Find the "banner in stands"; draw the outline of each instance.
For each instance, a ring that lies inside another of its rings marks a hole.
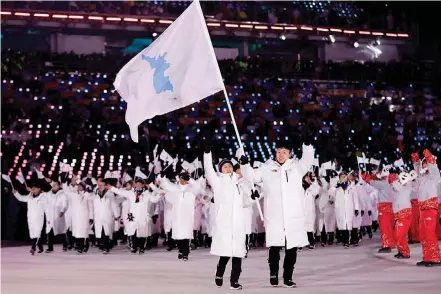
[[[217,48],[215,47],[214,49],[216,57],[219,60],[229,60],[234,59],[239,56],[239,49],[237,48]]]
[[[50,39],[51,41],[51,48],[53,52],[61,53],[66,52],[73,52],[77,54],[84,54],[103,53],[105,50],[105,36],[81,35],[52,34]]]
[[[361,42],[357,48],[351,44],[343,43],[325,44],[325,57],[326,61],[360,61],[362,62],[369,61],[388,62],[393,60],[397,61],[401,60],[398,50],[397,45],[378,45],[374,46],[371,44],[366,44]]]

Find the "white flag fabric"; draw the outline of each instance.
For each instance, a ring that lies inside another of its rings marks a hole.
[[[235,154],[235,157],[239,159],[244,155],[245,155],[245,153],[243,149],[244,148],[238,148]]]
[[[399,158],[401,159],[395,161],[394,164],[395,167],[400,167],[404,166],[404,162],[402,158]]]
[[[107,171],[105,174],[104,179],[118,179],[119,177],[118,171]]]
[[[41,173],[37,168],[34,168],[35,173],[36,172],[38,179],[44,179],[45,178],[43,174],[42,175],[42,171]]]
[[[60,171],[63,172],[69,172],[73,171],[73,168],[69,165],[62,162],[59,162]]]
[[[161,164],[159,160],[159,159],[156,158],[154,161],[154,170],[155,174],[158,173],[160,173],[162,170]]]
[[[365,163],[365,158],[361,157],[358,157],[357,155],[357,163],[360,164],[365,164],[366,162]]]
[[[123,99],[127,102],[126,121],[129,126],[132,140],[138,143],[138,132],[137,127],[144,121],[157,115],[161,115],[192,104],[224,89],[224,85],[200,5],[199,1],[196,0],[148,47],[139,53],[122,68],[117,75],[114,84],[115,88]]]
[[[25,184],[25,178],[20,168],[19,171],[17,175],[17,179],[21,184]]]
[[[147,179],[148,177],[143,173],[141,171],[139,167],[136,167],[135,172],[135,178]]]
[[[153,152],[153,157],[156,158],[157,157],[157,153],[159,145],[157,144],[154,149]]]
[[[6,181],[10,183],[12,183],[11,179],[9,175],[2,174],[2,178]]]
[[[195,170],[201,168],[203,168],[202,163],[197,157],[192,163],[194,166]]]
[[[234,158],[232,158],[231,161],[233,165],[234,166],[240,163]]]
[[[332,163],[333,162],[329,161],[327,162],[326,162],[321,165],[321,169],[326,170],[331,170],[332,168]]]
[[[182,169],[189,172],[190,173],[191,173],[190,170],[192,170],[194,166],[188,162],[184,160],[181,165]]]
[[[122,181],[123,183],[124,184],[130,181],[132,181],[132,178],[125,172],[123,175]]]
[[[253,166],[253,168],[258,168],[263,165],[263,162],[258,161],[254,161]]]
[[[380,164],[380,160],[374,159],[375,158],[370,158],[370,159],[369,163],[373,165],[379,166]]]
[[[175,159],[174,158],[172,163],[174,172],[176,172],[177,164],[179,161],[178,155]]]
[[[164,150],[163,149],[160,155],[160,159],[168,164],[174,161],[174,160],[171,155],[170,155]]]

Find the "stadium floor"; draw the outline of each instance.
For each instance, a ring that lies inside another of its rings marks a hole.
[[[229,291],[229,278],[230,264],[228,264],[223,289],[217,289],[214,284],[214,274],[217,258],[210,255],[208,249],[199,249],[191,252],[189,262],[178,261],[176,251],[167,252],[162,248],[149,251],[143,256],[131,255],[121,245],[108,255],[103,255],[95,247],[85,255],[80,256],[73,252],[61,253],[61,247],[57,246],[54,253],[32,256],[28,253],[29,247],[16,247],[2,248],[2,293],[22,294],[26,293],[101,294],[142,293],[169,294],[180,294],[224,293]],[[243,263],[243,271],[240,281],[246,293],[277,293],[291,291],[304,294],[321,293],[349,294],[394,293],[406,294],[423,293],[427,294],[438,293],[441,288],[441,268],[419,268],[414,265],[421,257],[420,245],[413,245],[412,249],[413,259],[405,261],[394,260],[393,254],[381,255],[375,253],[379,243],[379,237],[375,236],[373,240],[364,240],[361,246],[346,250],[341,247],[318,248],[313,251],[304,251],[299,253],[294,279],[297,284],[298,289],[273,288],[269,286],[269,273],[266,261],[267,250],[261,249],[250,251],[249,257]]]

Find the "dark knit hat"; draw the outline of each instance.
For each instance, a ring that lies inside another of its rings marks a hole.
[[[231,164],[232,167],[233,165],[233,164],[231,160],[227,159],[223,159],[218,165],[219,172],[223,171],[222,170],[222,166],[226,164]]]
[[[291,140],[287,139],[282,139],[278,141],[277,140],[276,147],[277,149],[281,148],[286,149],[291,151],[293,147],[293,142],[292,144]]]

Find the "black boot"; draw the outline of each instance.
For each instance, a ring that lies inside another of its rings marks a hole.
[[[197,249],[199,246],[198,231],[194,230],[193,231],[193,238],[191,242],[192,246],[193,244],[193,249]]]
[[[220,277],[216,276],[215,279],[215,284],[216,284],[218,288],[222,287],[223,283],[223,277]]]
[[[279,280],[278,275],[276,275],[270,274],[270,282],[271,286],[276,287],[278,286],[279,282]]]
[[[379,248],[378,253],[391,253],[391,248],[387,247],[384,247],[380,249]]]
[[[394,255],[395,258],[400,259],[408,259],[411,257],[409,256],[404,256],[400,251],[398,254]]]
[[[146,250],[151,250],[152,247],[151,242],[151,237],[147,237],[146,245],[145,249],[146,247]]]
[[[168,246],[167,251],[172,251],[174,249],[175,245],[175,243],[173,239],[172,238],[172,233],[171,231],[167,233]]]
[[[120,244],[124,245],[127,244],[128,238],[128,236],[124,234],[123,234],[121,239]]]
[[[139,248],[139,254],[141,254],[141,255],[145,253],[145,250],[146,238],[138,238]]]
[[[207,234],[203,234],[203,240],[204,248],[208,248],[208,235]]]
[[[90,247],[89,240],[88,238],[87,240],[86,238],[84,247],[83,252],[86,253],[87,253]]]
[[[223,276],[225,271],[226,265],[229,259],[228,257],[220,257],[219,260],[216,271],[215,280],[215,284],[220,288],[223,284]]]
[[[156,233],[152,235],[151,240],[151,246],[156,248],[158,245],[159,235],[160,234]]]
[[[36,251],[37,239],[33,239],[32,242],[31,250],[30,251],[31,255],[34,255]]]
[[[38,253],[43,253],[44,251],[42,244],[38,244]]]
[[[230,285],[230,289],[233,290],[241,290],[243,289],[242,285],[241,285],[238,283],[233,283]]]
[[[279,259],[276,259],[275,256],[273,260],[268,260],[269,264],[270,274],[270,282],[271,286],[275,287],[278,286],[279,282],[278,274],[279,272]]]
[[[441,267],[441,262],[429,262],[424,266],[429,267]]]
[[[241,258],[233,257],[232,260],[232,268],[230,278],[230,289],[235,290],[240,290],[243,288],[242,287],[239,283],[238,284],[241,271],[241,266],[242,260]]]
[[[296,284],[291,280],[286,280],[288,281],[284,281],[284,287],[287,288],[295,288],[296,286]]]
[[[333,245],[334,241],[334,232],[330,232],[329,234],[328,232],[328,245]]]
[[[372,226],[373,233],[374,232],[376,232],[378,228],[378,221],[373,221]]]

